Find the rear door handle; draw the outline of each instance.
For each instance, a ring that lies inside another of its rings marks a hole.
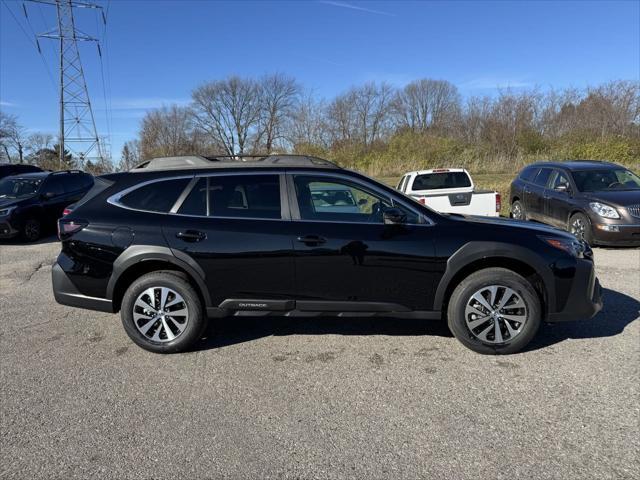
[[[181,239],[187,242],[198,242],[202,240],[206,239],[206,234],[203,232],[192,230],[187,230],[183,232],[181,231],[176,234],[176,237]]]
[[[308,246],[313,246],[322,244],[326,243],[326,239],[320,236],[316,235],[309,235],[305,236],[301,236],[297,238],[297,241],[305,244]]]

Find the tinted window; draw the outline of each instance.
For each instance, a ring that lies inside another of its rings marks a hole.
[[[565,173],[558,170],[554,170],[551,179],[550,187],[555,190],[562,185],[568,188],[570,185],[568,178]]]
[[[42,182],[41,178],[7,178],[0,180],[0,199],[7,198],[19,198],[33,195],[38,192],[39,187]]]
[[[64,185],[62,176],[58,175],[52,175],[47,178],[43,187],[43,193],[53,193],[55,196],[62,195],[65,193]]]
[[[541,168],[538,174],[535,178],[533,182],[537,185],[542,186],[546,186],[549,180],[549,178],[552,172],[552,169],[546,168]]]
[[[92,177],[88,175],[80,174],[72,174],[64,176],[64,182],[66,191],[71,192],[75,192],[81,190],[90,188],[93,182]]]
[[[159,212],[168,212],[172,207],[181,193],[190,181],[187,177],[183,179],[177,179],[155,182],[140,187],[123,196],[119,202],[126,206],[135,209]]]
[[[203,178],[198,181],[179,209],[178,214],[205,215],[221,217],[240,217],[281,219],[280,184],[278,175],[222,175]]]
[[[447,172],[445,173],[435,173],[419,175],[414,179],[412,187],[413,190],[428,190],[435,189],[458,188],[471,187],[470,177],[464,172]]]
[[[531,182],[535,177],[539,169],[536,167],[527,167],[520,173],[520,178],[525,181]]]
[[[180,207],[177,213],[190,215],[207,216],[207,178],[200,178]]]
[[[584,192],[588,192],[610,190],[640,190],[640,177],[629,170],[621,169],[603,169],[601,170],[595,170],[577,171],[573,172],[573,177],[579,191]]]

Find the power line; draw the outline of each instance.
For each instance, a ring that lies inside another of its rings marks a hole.
[[[33,32],[33,38],[30,36],[9,6],[6,0],[2,0],[2,2],[9,12],[12,17],[31,45],[38,51],[40,59],[41,59],[51,83],[51,84],[55,92],[56,86],[55,81],[52,74],[51,70],[48,65],[45,58],[40,50],[35,32]]]
[[[102,9],[100,5],[72,0],[27,0],[27,1],[56,7],[57,19],[57,28],[37,35],[37,37],[58,40],[59,46],[60,80],[59,84],[60,102],[59,152],[60,156],[60,168],[65,161],[65,152],[66,148],[79,159],[81,164],[92,158],[91,154],[97,153],[97,158],[101,161],[106,160],[103,153],[101,140],[98,135],[93,111],[78,47],[78,41],[98,42],[98,39],[84,33],[76,27],[74,15],[74,8],[81,8]]]

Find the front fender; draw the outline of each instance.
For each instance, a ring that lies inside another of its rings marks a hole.
[[[535,270],[544,282],[548,305],[556,305],[554,282],[554,276],[552,270],[544,259],[529,249],[514,244],[498,242],[470,242],[458,249],[448,260],[445,272],[439,283],[434,299],[434,310],[438,311],[442,309],[446,293],[452,281],[460,271],[470,264],[479,260],[498,259],[515,260],[526,264]]]

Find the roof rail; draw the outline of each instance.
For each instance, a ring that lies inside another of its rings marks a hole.
[[[52,174],[52,175],[66,173],[85,173],[81,170],[77,169],[69,169],[67,170],[62,170],[52,171]],[[51,170],[44,170],[47,171],[51,171]]]
[[[247,155],[231,156],[227,155],[206,157],[195,155],[193,156],[180,156],[155,158],[144,161],[131,169],[132,172],[138,171],[159,170],[187,168],[212,168],[216,167],[221,168],[228,167],[235,163],[235,166],[252,167],[283,166],[297,166],[326,167],[341,168],[334,163],[324,159],[317,157],[302,155]]]

